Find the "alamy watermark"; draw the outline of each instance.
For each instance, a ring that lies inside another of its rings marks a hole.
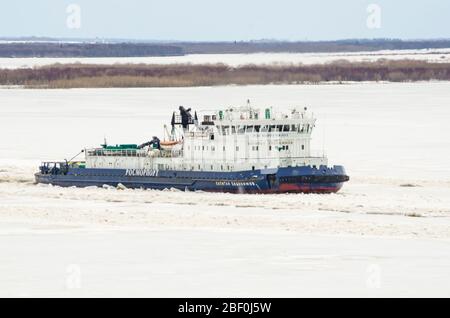
[[[81,27],[81,8],[79,4],[69,4],[66,9],[66,13],[68,14],[66,21],[66,24],[67,28],[72,29],[80,29]]]
[[[371,264],[367,267],[366,271],[367,275],[366,282],[366,287],[369,289],[377,289],[381,288],[381,267],[377,264]]]
[[[71,264],[67,266],[66,271],[67,275],[66,280],[66,288],[69,289],[80,289],[81,287],[81,267],[77,264]]]
[[[367,27],[370,29],[380,29],[381,27],[381,6],[377,4],[373,3],[368,5],[366,10],[368,14],[366,22]]]

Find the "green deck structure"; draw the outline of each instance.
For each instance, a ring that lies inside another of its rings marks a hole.
[[[120,145],[110,146],[106,145],[102,145],[105,150],[136,150],[138,149],[138,145],[136,144],[118,144]]]

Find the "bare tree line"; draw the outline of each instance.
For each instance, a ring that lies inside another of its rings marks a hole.
[[[304,65],[247,65],[236,67],[220,64],[203,64],[199,65],[183,64],[161,65],[133,64],[107,65],[57,64],[36,68],[16,69],[12,70],[4,69],[0,70],[0,85],[18,85],[33,88],[39,87],[48,88],[116,87],[169,87],[235,85],[294,84],[328,82],[365,81],[385,81],[400,82],[437,80],[446,81],[450,80],[450,63],[429,63],[424,61],[402,60],[395,61],[379,60],[375,62],[361,62],[351,63],[347,61],[338,61],[326,64]]]

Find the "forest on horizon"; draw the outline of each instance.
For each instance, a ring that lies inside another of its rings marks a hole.
[[[402,40],[390,39],[360,40],[318,41],[287,42],[283,41],[247,41],[223,42],[124,42],[80,42],[58,41],[54,39],[45,39],[28,42],[26,38],[14,39],[3,38],[4,42],[0,42],[0,57],[7,58],[48,57],[52,58],[67,57],[138,57],[161,56],[176,56],[192,54],[235,54],[258,53],[313,53],[346,52],[417,49],[435,49],[450,48],[450,39],[434,40]]]

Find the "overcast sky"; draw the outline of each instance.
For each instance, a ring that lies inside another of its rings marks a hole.
[[[168,40],[228,40],[226,41],[262,39],[299,40],[326,40],[356,38],[393,38],[412,39],[435,38],[450,38],[450,0],[307,0],[178,0],[47,0],[32,1],[28,0],[1,0],[0,13],[0,36],[7,37],[34,36],[100,38],[118,38]]]

